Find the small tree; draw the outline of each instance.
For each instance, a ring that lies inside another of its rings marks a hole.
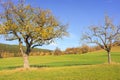
[[[54,55],[58,55],[57,56],[62,54],[62,50],[61,52],[60,48],[57,47],[54,52]]]
[[[110,65],[111,61],[111,55],[110,54],[112,46],[115,40],[116,41],[118,38],[119,33],[120,35],[120,26],[117,26],[113,25],[112,21],[111,20],[108,16],[105,16],[105,25],[103,26],[93,26],[89,27],[90,32],[89,33],[85,33],[83,36],[83,40],[87,40],[87,42],[92,43],[94,43],[98,45],[103,49],[106,51],[107,51],[108,57],[108,62]]]
[[[24,0],[19,0],[18,4],[15,5],[14,3],[8,0],[8,1],[4,3],[2,1],[1,3],[3,10],[3,11],[0,15],[0,33],[5,36],[6,40],[12,41],[14,40],[18,40],[20,48],[20,50],[23,56],[24,60],[24,68],[29,68],[29,66],[28,57],[31,51],[31,49],[37,46],[41,46],[45,44],[49,44],[55,40],[56,38],[60,38],[67,35],[66,29],[66,25],[61,25],[56,19],[50,11],[51,10],[45,10],[38,8],[34,8],[29,5],[25,5],[24,2]],[[23,43],[24,43],[26,47],[26,51],[24,52],[22,47]]]

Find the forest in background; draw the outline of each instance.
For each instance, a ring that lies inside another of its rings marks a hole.
[[[89,46],[85,44],[83,44],[83,45],[79,47],[75,47],[67,48],[63,51],[59,48],[54,49],[56,50],[43,49],[39,48],[35,48],[31,51],[30,56],[40,56],[51,55],[60,56],[58,55],[63,55],[68,54],[66,55],[71,54],[84,54],[90,52],[92,52],[97,51],[102,49],[98,46]],[[13,57],[21,57],[22,55],[19,50],[19,46],[17,45],[12,45],[4,44],[0,44],[0,58]],[[113,46],[120,46],[120,42],[115,42]],[[25,51],[25,47],[23,45],[23,47]]]

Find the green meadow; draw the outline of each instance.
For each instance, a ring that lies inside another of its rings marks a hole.
[[[113,48],[112,53],[111,51],[112,59],[112,64],[107,64],[107,53],[106,53],[102,50],[94,52],[84,54],[70,55],[52,56],[30,56],[29,59],[31,67],[31,69],[27,70],[26,70],[22,68],[23,60],[21,57],[3,58],[0,59],[0,80],[120,80],[120,75],[119,77],[120,71],[120,54],[119,49],[120,47],[116,47],[118,48]]]

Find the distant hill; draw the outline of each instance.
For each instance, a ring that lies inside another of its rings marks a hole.
[[[0,54],[3,53],[13,53],[17,55],[17,53],[20,53],[19,48],[19,46],[18,45],[14,45],[4,44],[0,43]],[[52,52],[52,50],[45,49],[35,48],[32,50],[32,53],[37,53],[40,52],[38,53],[42,52],[44,53],[48,52]],[[24,49],[25,51],[25,46],[23,47]]]

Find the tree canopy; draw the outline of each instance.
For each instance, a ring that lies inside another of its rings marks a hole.
[[[17,40],[19,41],[19,45],[23,45],[21,44],[25,43],[27,49],[26,50],[25,54],[28,55],[31,51],[31,49],[37,46],[41,46],[45,44],[49,44],[55,40],[57,38],[63,38],[61,37],[68,35],[66,25],[62,25],[55,17],[51,12],[50,10],[44,10],[40,8],[35,8],[30,5],[25,5],[24,0],[19,0],[18,4],[14,4],[13,2],[8,0],[7,2],[1,2],[1,5],[3,10],[0,14],[0,33],[5,36],[6,40],[12,41],[13,40]],[[24,54],[21,46],[21,52]]]

